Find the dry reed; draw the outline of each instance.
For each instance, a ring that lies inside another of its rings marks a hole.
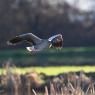
[[[0,79],[0,87],[3,88],[4,94],[1,95],[41,95],[41,94],[38,93],[43,93],[42,95],[95,95],[95,84],[93,80],[89,77],[86,76],[84,72],[80,72],[80,75],[78,75],[75,73],[68,73],[67,76],[59,75],[61,76],[52,77],[54,78],[50,79],[50,83],[49,81],[47,86],[45,82],[44,85],[44,87],[43,84],[39,84],[39,82],[37,82],[37,77],[33,76],[32,77],[32,73],[33,73],[34,76],[34,73],[39,77],[39,75],[35,72],[34,72],[28,73],[25,75],[20,75],[15,72],[12,71],[12,69],[16,68],[15,66],[11,66],[10,63],[8,63],[2,67],[5,69],[6,73],[1,76]],[[43,86],[44,90],[44,92],[39,91],[36,89],[34,89],[37,88],[41,87]],[[33,87],[34,84],[35,86],[35,88],[34,88]],[[6,92],[7,94],[4,93]]]

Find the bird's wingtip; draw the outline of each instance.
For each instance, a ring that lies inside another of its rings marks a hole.
[[[5,42],[8,44],[6,45],[11,45],[13,43],[10,43],[10,41]]]
[[[6,45],[16,45],[14,44],[9,41],[5,42],[8,44]]]

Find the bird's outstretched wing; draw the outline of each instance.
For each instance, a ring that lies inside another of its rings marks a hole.
[[[52,46],[55,47],[62,47],[63,43],[63,38],[61,34],[57,34],[59,35],[55,35],[49,38],[48,40],[51,41]]]
[[[20,42],[25,41],[29,42],[29,43],[34,45],[41,42],[41,39],[33,34],[31,33],[27,33],[25,34],[19,35],[8,41],[7,40],[7,44],[12,45],[14,45]]]

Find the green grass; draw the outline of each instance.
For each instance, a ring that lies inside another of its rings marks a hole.
[[[22,50],[24,49],[14,50],[8,50],[0,51],[0,60],[6,60],[10,58],[16,61],[22,61],[22,63],[24,59],[24,62],[29,62],[33,63],[31,62],[38,63],[40,61],[41,63],[49,61],[48,62],[56,63],[54,62],[61,63],[59,62],[63,63],[64,61],[64,63],[73,62],[71,63],[76,62],[84,62],[84,63],[92,61],[93,62],[95,62],[95,47],[81,47],[77,48],[74,47],[70,48],[62,48],[62,49],[58,51],[55,49],[51,49],[45,50],[41,52],[37,53],[28,53],[26,49]]]
[[[15,72],[21,74],[26,74],[24,73],[36,71],[38,73],[44,73],[48,75],[57,75],[61,73],[75,72],[82,71],[86,72],[87,73],[91,72],[95,72],[95,66],[61,66],[63,67],[58,66],[56,67],[30,67],[22,68],[18,68],[12,69],[14,73]],[[0,69],[0,74],[1,74],[5,72],[4,69]]]
[[[44,50],[44,51],[37,53],[33,53],[31,54],[26,51],[26,49],[22,50],[24,49],[14,50],[8,50],[0,51],[0,61],[3,62],[2,60],[4,60],[4,61],[10,58],[12,58],[15,63],[16,61],[20,63],[21,61],[23,65],[23,62],[25,62],[27,66],[27,63],[31,63],[32,64],[33,62],[38,64],[41,63],[41,65],[45,64],[45,62],[53,63],[57,62],[55,63],[66,63],[70,62],[72,63],[76,62],[74,63],[79,63],[80,65],[81,61],[83,63],[89,62],[90,65],[90,62],[95,62],[95,47],[85,47],[75,48],[71,47],[73,48],[64,48],[60,51],[58,51],[55,49]],[[20,73],[25,74],[23,73],[29,72],[35,70],[36,72],[41,73],[42,72],[47,74],[48,75],[56,75],[60,73],[71,72],[83,71],[88,72],[95,72],[95,66],[84,66],[86,67],[82,66],[81,67],[79,66],[64,66],[58,67],[58,66],[56,67],[36,67],[20,68],[14,69],[14,71]],[[2,74],[3,70],[4,69],[0,69],[0,74]]]
[[[8,50],[0,51],[0,59],[12,57],[15,58],[21,58],[32,57],[30,56],[34,57],[38,57],[42,55],[50,56],[51,58],[51,56],[58,57],[57,55],[68,57],[73,57],[74,56],[75,58],[76,54],[78,56],[85,56],[85,55],[89,56],[93,56],[94,55],[95,57],[95,47],[77,47],[79,48],[73,47],[69,47],[71,48],[63,48],[60,50],[59,51],[54,48],[55,49],[48,49],[38,53],[31,53],[33,54],[28,53],[26,49],[22,49],[12,50]]]
[[[90,66],[81,67],[79,66],[63,66],[61,67],[43,67],[45,68],[41,67],[33,68],[35,70],[39,73],[43,72],[44,73],[48,75],[56,75],[60,73],[64,73],[73,72],[83,71],[88,73],[89,72],[95,72],[95,65],[94,67]]]

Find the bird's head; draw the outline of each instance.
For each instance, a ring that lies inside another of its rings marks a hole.
[[[53,47],[62,47],[63,43],[63,39],[61,34],[57,34],[59,35],[55,35],[49,38],[49,41],[51,41]]]

